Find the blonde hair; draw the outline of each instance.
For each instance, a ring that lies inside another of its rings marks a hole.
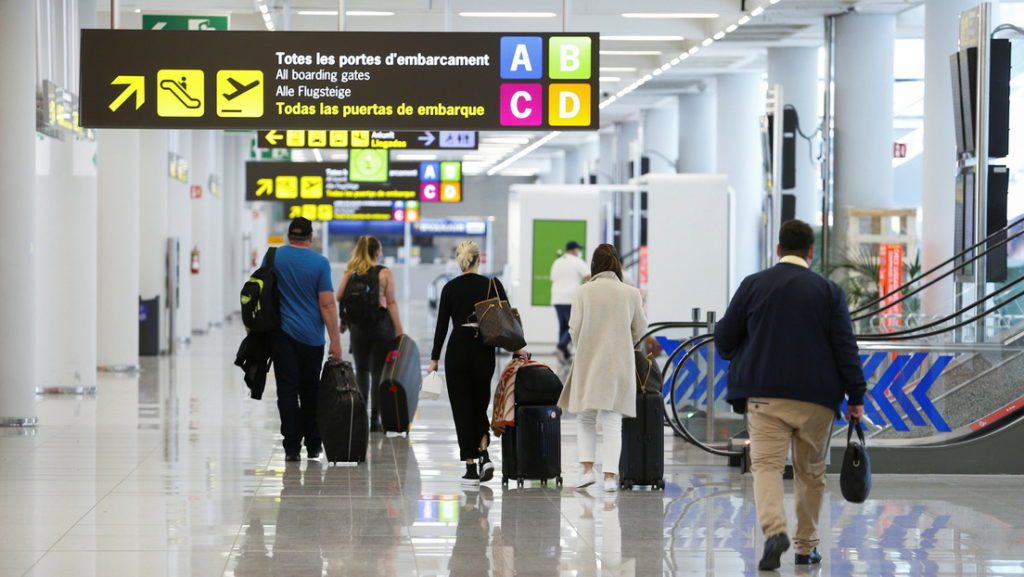
[[[456,253],[456,260],[462,272],[466,272],[475,266],[479,264],[480,258],[480,248],[478,244],[470,239],[462,242],[457,246]]]
[[[346,272],[353,272],[359,275],[364,275],[368,273],[372,267],[376,265],[376,257],[379,258],[381,248],[381,244],[379,240],[372,236],[360,236],[350,259],[347,264]]]

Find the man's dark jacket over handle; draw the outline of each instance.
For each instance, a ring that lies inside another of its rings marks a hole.
[[[769,269],[749,276],[743,280],[715,331],[715,343],[720,356],[730,361],[727,399],[740,413],[745,411],[746,399],[759,397],[791,399],[816,403],[837,411],[844,397],[848,397],[851,405],[862,405],[866,386],[844,292],[835,283],[802,266],[783,262]]]

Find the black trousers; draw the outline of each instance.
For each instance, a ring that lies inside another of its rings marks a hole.
[[[379,398],[379,385],[383,368],[388,354],[394,347],[394,339],[377,339],[371,338],[357,328],[351,327],[351,351],[354,361],[356,373],[357,383],[370,408],[371,422],[379,422],[380,415]]]
[[[483,346],[475,339],[468,341],[457,339],[453,336],[448,345],[445,360],[446,382],[454,420],[462,460],[474,459],[478,457],[482,438],[489,435],[490,422],[487,413],[487,409],[491,394],[491,382],[495,368],[495,353],[493,348]]]
[[[281,433],[284,437],[283,444],[286,454],[299,454],[304,439],[307,450],[319,451],[321,447],[321,440],[316,421],[316,411],[320,380],[320,373],[323,361],[324,346],[311,346],[297,341],[282,333],[276,340],[273,358],[275,375],[277,384],[278,405],[281,421]]]

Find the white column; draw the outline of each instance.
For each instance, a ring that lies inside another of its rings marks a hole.
[[[678,135],[679,173],[703,173],[708,174],[717,172],[717,111],[715,79],[709,78],[704,81],[698,92],[679,95]]]
[[[225,135],[223,212],[225,236],[224,247],[224,275],[225,279],[224,296],[224,317],[231,316],[239,307],[239,291],[242,284],[243,243],[242,220],[243,216],[248,214],[244,206],[244,169],[245,155],[248,148],[248,141],[233,135]]]
[[[931,269],[954,254],[954,239],[952,233],[955,217],[955,201],[956,153],[949,57],[958,50],[959,36],[959,13],[977,5],[976,0],[932,0],[925,5],[925,90],[924,95],[922,217],[922,270]],[[953,312],[953,278],[947,278],[924,291],[922,301],[924,314],[938,315]]]
[[[739,73],[718,76],[717,81],[717,171],[728,176],[733,195],[731,200],[732,210],[731,283],[730,292],[734,291],[743,278],[759,269],[760,240],[762,233],[762,207],[763,203],[761,142],[760,137],[760,117],[763,112],[765,99],[760,73]]]
[[[177,307],[175,311],[175,338],[181,341],[190,340],[192,328],[192,276],[189,269],[191,251],[193,247],[192,234],[193,227],[188,184],[172,179],[169,183],[168,205],[169,209],[169,237],[178,239],[180,246],[179,256],[177,265],[180,272]],[[169,135],[169,150],[191,163],[192,159],[192,131],[173,130]],[[190,166],[190,172],[195,167]]]
[[[99,197],[98,220],[98,363],[100,367],[112,370],[132,370],[138,367],[138,306],[140,275],[139,270],[140,255],[139,190],[140,130],[103,130],[98,132],[98,181]]]
[[[221,327],[224,320],[224,288],[225,280],[224,241],[225,237],[224,218],[224,198],[213,195],[208,186],[209,178],[203,182],[205,192],[209,193],[208,216],[209,271],[206,281],[210,304],[207,309],[208,322],[217,327]],[[223,194],[224,168],[224,133],[220,131],[211,131],[211,153],[210,176],[220,183],[221,196]]]
[[[610,129],[600,132],[598,136],[599,141],[598,146],[599,150],[596,164],[592,170],[596,172],[597,176],[597,180],[599,184],[609,184],[618,182],[615,167],[616,148],[617,149],[616,141],[618,137],[618,126],[613,124]]]
[[[768,86],[781,85],[784,103],[795,108],[798,116],[801,131],[808,135],[812,134],[819,124],[818,74],[819,52],[818,47],[798,47],[794,48],[770,48],[767,54]],[[796,195],[796,217],[815,226],[821,207],[821,178],[817,163],[814,159],[819,151],[817,146],[796,134],[795,171],[795,188],[782,192]]]
[[[846,259],[847,208],[890,208],[893,197],[892,147],[893,143],[893,104],[895,16],[872,14],[847,14],[836,19],[835,80],[834,202],[833,253],[836,263]]]
[[[678,169],[679,149],[679,105],[676,97],[668,97],[656,107],[643,111],[644,128],[643,133],[644,140],[642,154],[650,159],[650,173],[677,173]]]
[[[35,214],[35,90],[35,26],[34,3],[15,0],[1,0],[0,5],[0,37],[4,40],[0,54],[0,100],[3,104],[3,111],[0,115],[0,134],[4,135],[0,163],[0,169],[4,182],[0,192],[4,204],[0,216],[0,275],[5,281],[0,283],[0,412],[0,426],[20,426],[37,424],[34,391],[36,383],[34,311],[36,287],[28,279],[34,279],[37,257],[34,250],[33,233]]]
[[[167,246],[169,217],[168,212],[169,175],[168,170],[168,132],[164,130],[145,130],[140,137],[140,167],[139,174],[141,195],[140,203],[140,295],[144,300],[158,296],[160,300],[159,318],[160,332],[160,350],[168,350],[169,320],[167,308]]]
[[[191,302],[192,334],[204,334],[210,329],[210,316],[208,312],[211,302],[208,286],[211,273],[211,252],[213,231],[209,229],[212,223],[208,217],[209,207],[213,200],[206,186],[210,172],[212,158],[211,134],[207,131],[192,131],[192,144],[190,184],[203,187],[203,196],[197,199],[190,198],[189,203],[192,226],[192,243],[182,250],[191,257],[192,249],[198,249],[200,254],[200,272],[194,275],[189,268],[184,272],[191,277]]]
[[[52,138],[42,138],[36,142],[36,172],[35,192],[36,202],[35,233],[36,259],[38,263],[51,263],[36,269],[37,300],[35,310],[37,382],[37,391],[51,393],[95,393],[97,360],[97,311],[95,305],[97,294],[97,173],[92,161],[97,146],[91,142],[69,138],[63,141]],[[68,298],[72,286],[75,297]]]
[[[580,180],[584,175],[581,168],[581,150],[576,145],[565,149],[564,164],[564,176],[566,184],[580,184]]]

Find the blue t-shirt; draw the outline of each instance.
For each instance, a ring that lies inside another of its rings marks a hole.
[[[281,329],[290,337],[301,343],[312,346],[323,346],[325,342],[325,326],[321,313],[319,299],[319,292],[334,292],[329,261],[323,256],[309,249],[287,246],[277,248],[274,263],[280,297]]]

